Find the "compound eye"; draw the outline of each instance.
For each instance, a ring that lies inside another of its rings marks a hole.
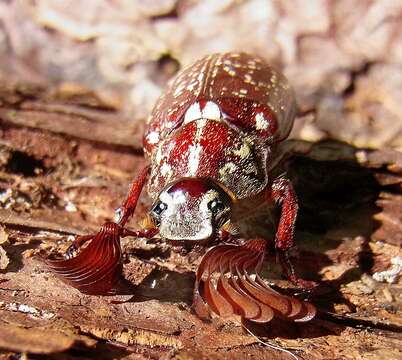
[[[164,203],[160,201],[152,208],[152,213],[157,216],[160,216],[163,211],[167,209],[167,204]]]
[[[218,199],[215,199],[208,203],[208,209],[214,214],[216,214],[224,210],[225,207],[223,203]]]

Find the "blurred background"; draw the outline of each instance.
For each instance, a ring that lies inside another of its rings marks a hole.
[[[96,106],[119,110],[131,121],[144,120],[169,79],[179,68],[209,53],[236,50],[240,50],[258,54],[284,71],[296,89],[301,115],[298,121],[297,136],[305,140],[316,141],[329,137],[347,142],[359,147],[402,149],[402,1],[398,0],[326,0],[224,0],[220,1],[162,0],[145,1],[135,0],[1,0],[0,5],[0,77],[46,86],[53,85],[57,96],[65,98],[90,93],[97,98]]]

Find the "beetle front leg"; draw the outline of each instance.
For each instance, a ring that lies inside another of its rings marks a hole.
[[[136,208],[139,197],[148,177],[150,168],[147,165],[141,172],[137,179],[131,184],[129,192],[126,199],[120,208],[117,209],[115,215],[115,222],[124,227],[127,222],[133,215]]]
[[[120,240],[123,237],[130,236],[151,238],[156,234],[158,230],[154,228],[141,231],[133,231],[123,228],[134,212],[142,189],[145,185],[149,169],[147,166],[132,184],[127,198],[120,209],[119,213],[122,214],[116,222],[108,222],[103,225],[98,233],[92,235],[78,236],[67,251],[66,260],[47,260],[46,262],[50,269],[60,276],[63,281],[87,294],[94,294],[98,295],[110,293],[121,275],[122,269],[122,254]],[[86,242],[90,244],[73,257],[76,251]]]
[[[290,181],[283,177],[281,177],[274,180],[267,195],[267,201],[272,202],[272,201],[281,205],[281,214],[275,238],[275,245],[278,259],[286,276],[294,283],[304,288],[312,288],[317,285],[316,282],[303,280],[296,275],[293,265],[289,257],[289,250],[295,246],[294,237],[295,224],[298,210],[298,202],[296,194]]]

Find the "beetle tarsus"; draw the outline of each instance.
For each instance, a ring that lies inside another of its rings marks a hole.
[[[305,280],[297,276],[296,272],[295,272],[293,264],[289,256],[289,251],[287,250],[284,251],[276,248],[277,261],[281,266],[285,275],[291,282],[305,291],[309,292],[318,286],[318,283],[309,280]]]

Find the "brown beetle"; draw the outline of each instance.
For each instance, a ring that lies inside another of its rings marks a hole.
[[[46,261],[51,269],[61,276],[64,281],[87,294],[108,294],[117,281],[122,269],[120,239],[125,236],[152,238],[157,235],[173,243],[201,244],[209,247],[198,268],[194,293],[194,309],[202,316],[207,309],[225,318],[234,315],[257,322],[268,322],[275,316],[297,321],[308,321],[316,315],[315,307],[309,303],[278,293],[266,284],[257,273],[263,262],[267,245],[266,240],[260,238],[248,240],[239,237],[235,222],[244,203],[253,206],[263,203],[272,206],[278,204],[282,208],[275,240],[276,250],[285,273],[290,280],[303,287],[310,287],[314,284],[297,278],[286,252],[294,246],[294,228],[298,207],[297,199],[291,183],[285,176],[272,177],[280,158],[282,144],[292,128],[296,110],[294,95],[285,77],[257,57],[242,53],[227,53],[207,56],[179,72],[157,103],[150,117],[144,139],[144,149],[150,163],[132,184],[127,199],[116,212],[116,221],[104,224],[98,234],[77,237],[67,254],[68,260]],[[146,184],[149,195],[153,201],[145,231],[129,231],[125,226],[134,211],[142,189]],[[89,245],[73,258],[73,253],[88,241]]]

